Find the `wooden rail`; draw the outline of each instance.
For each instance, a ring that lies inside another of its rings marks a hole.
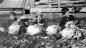
[[[30,12],[47,12],[45,13],[50,12],[56,13],[54,12],[59,13],[61,13],[61,9],[63,8],[32,8],[31,7]],[[80,9],[81,14],[82,13],[86,13],[86,11],[84,10],[81,11]],[[73,13],[73,12],[70,8],[71,13]]]
[[[35,5],[42,4],[42,3],[49,4],[58,4],[58,2],[51,1],[47,1],[45,2],[36,2]],[[72,3],[76,3],[85,2],[83,1],[63,1],[65,2],[60,2],[61,4],[64,3],[68,4],[69,2],[69,4]]]

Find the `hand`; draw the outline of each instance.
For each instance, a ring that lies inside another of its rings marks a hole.
[[[44,24],[39,23],[37,24],[42,26]]]

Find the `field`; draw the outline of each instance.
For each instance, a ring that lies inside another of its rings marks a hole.
[[[51,38],[44,39],[40,38],[37,37],[42,36],[40,34],[32,36],[27,36],[23,34],[19,36],[20,35],[14,35],[16,36],[10,35],[7,33],[7,29],[9,26],[10,24],[11,26],[11,21],[9,19],[9,15],[0,15],[0,25],[2,25],[6,30],[6,32],[2,32],[4,33],[0,32],[0,48],[71,48],[71,46],[75,46],[74,45],[78,46],[78,47],[79,48],[86,48],[86,37],[83,42],[81,40],[80,42],[73,40],[71,40],[76,42],[73,44],[71,44],[70,40],[68,44],[68,40],[66,41],[61,42],[63,41],[61,40],[56,40],[56,39],[51,37]],[[63,15],[54,14],[50,13],[52,14],[48,14],[46,15],[45,13],[45,17],[46,19],[47,25],[57,24],[59,21],[59,20],[62,16]],[[79,14],[75,14],[77,15],[74,14],[74,15],[80,19],[83,19],[84,21],[84,26],[86,22],[85,23],[86,19],[86,14],[82,13]],[[72,47],[75,48],[77,47]],[[19,47],[20,46],[22,47]]]

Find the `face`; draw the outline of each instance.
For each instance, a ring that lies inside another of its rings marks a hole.
[[[65,16],[69,16],[70,14],[68,10],[65,14]]]
[[[25,22],[26,25],[28,25],[28,22]]]

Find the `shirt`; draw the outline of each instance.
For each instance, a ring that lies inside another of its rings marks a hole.
[[[41,24],[45,23],[45,21],[46,20],[42,19],[38,22],[39,21],[35,20],[34,24],[42,23]]]
[[[68,15],[70,16],[66,16],[62,17],[60,21],[59,26],[64,27],[64,25],[67,23],[65,22],[72,21],[77,20],[75,19],[77,18],[72,15]]]

